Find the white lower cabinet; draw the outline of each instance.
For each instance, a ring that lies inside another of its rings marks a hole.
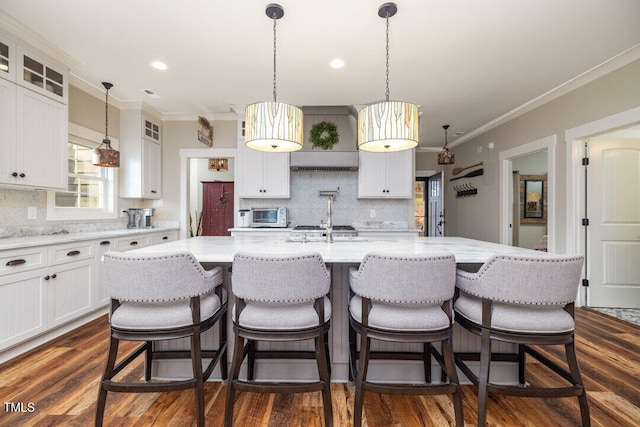
[[[63,264],[48,268],[49,272],[43,278],[48,301],[48,327],[52,328],[72,320],[93,310],[92,288],[94,277],[94,258],[86,260]]]
[[[47,308],[45,301],[44,283],[43,278],[47,274],[47,269],[37,269],[35,270],[12,274],[0,277],[0,350],[11,346],[32,337],[45,331],[48,327],[47,314]]]
[[[95,263],[96,267],[95,270],[94,303],[96,308],[106,306],[110,300],[106,283],[106,279],[102,259],[103,255],[114,248],[113,239],[101,239],[94,242],[96,256]]]
[[[123,251],[179,239],[177,230],[170,230],[95,240],[78,241],[70,243],[0,251],[0,361],[4,351],[39,335],[57,333],[54,329],[77,320],[109,304],[109,297],[103,270],[102,257],[109,250]]]

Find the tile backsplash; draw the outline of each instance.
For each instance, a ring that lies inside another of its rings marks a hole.
[[[245,209],[253,207],[271,207],[284,206],[288,207],[289,221],[294,222],[298,225],[315,225],[326,220],[327,198],[319,196],[320,191],[332,191],[340,188],[333,205],[333,225],[349,225],[355,222],[363,222],[367,220],[383,221],[392,220],[407,221],[409,212],[413,212],[412,199],[358,199],[357,172],[311,171],[300,171],[290,173],[290,199],[240,199],[240,209]],[[370,217],[371,210],[375,210],[375,218]]]
[[[123,217],[111,220],[83,221],[46,221],[47,199],[47,191],[0,189],[0,238],[15,237],[70,232],[68,233],[99,231],[121,229],[126,228],[127,220]],[[119,204],[120,210],[140,205],[140,200],[132,200],[120,199]],[[36,219],[27,219],[29,207],[36,208]]]

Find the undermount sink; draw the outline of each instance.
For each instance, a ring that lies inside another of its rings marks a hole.
[[[322,243],[326,243],[326,237],[307,237],[307,239],[305,240],[301,238],[287,238],[284,242],[297,243],[316,243],[320,242]],[[363,237],[347,237],[343,236],[337,237],[333,237],[333,243],[352,242],[364,242],[368,240]]]

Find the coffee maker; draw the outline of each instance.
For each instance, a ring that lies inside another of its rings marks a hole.
[[[128,217],[128,221],[127,228],[152,228],[151,222],[151,218],[155,212],[155,208],[132,208],[126,210]]]

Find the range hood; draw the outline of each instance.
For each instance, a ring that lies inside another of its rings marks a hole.
[[[359,163],[358,151],[296,151],[290,153],[290,166],[292,171],[357,171]]]

